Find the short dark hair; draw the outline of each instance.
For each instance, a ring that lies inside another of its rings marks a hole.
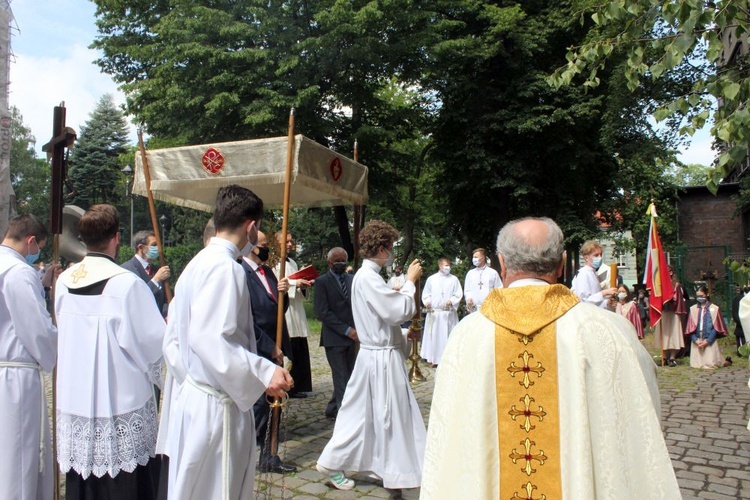
[[[98,204],[90,207],[84,214],[78,223],[78,230],[83,241],[86,245],[89,251],[103,251],[119,231],[119,214],[117,210],[114,206],[106,204]]]
[[[149,237],[155,237],[155,234],[153,230],[143,230],[138,232],[133,236],[132,245],[133,249],[137,251],[138,245],[145,245]]]
[[[236,185],[228,185],[220,189],[217,195],[213,216],[214,224],[217,231],[226,230],[232,230],[237,228],[249,219],[256,221],[260,220],[263,215],[263,201],[249,189]]]
[[[370,220],[367,224],[360,232],[359,236],[360,254],[366,258],[371,258],[377,255],[381,247],[386,249],[399,239],[400,234],[392,225],[380,220]]]
[[[49,238],[49,230],[33,215],[29,214],[25,214],[14,217],[10,220],[4,238],[20,241],[30,236],[34,236],[39,244]]]

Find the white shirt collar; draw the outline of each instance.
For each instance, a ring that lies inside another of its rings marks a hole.
[[[379,273],[382,267],[377,264],[371,259],[365,259],[363,262],[363,267],[367,267],[374,270],[377,273]]]
[[[208,246],[220,246],[230,251],[230,252],[235,260],[240,256],[240,252],[238,248],[235,244],[230,241],[223,238],[214,236],[210,240]]]
[[[140,263],[143,267],[145,270],[149,264],[149,262],[141,257],[137,252],[134,256]]]
[[[242,256],[243,260],[250,266],[253,271],[257,271],[259,266],[258,264],[253,261],[253,260],[246,256]]]
[[[526,286],[549,286],[550,284],[543,280],[536,278],[523,278],[525,279],[520,279],[512,282],[508,287],[509,288],[521,287]]]

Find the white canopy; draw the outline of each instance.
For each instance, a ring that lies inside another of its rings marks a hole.
[[[261,198],[266,208],[280,208],[283,203],[283,192],[288,142],[288,137],[272,138],[151,150],[146,152],[151,180],[151,191],[155,199],[204,211],[212,212],[219,187],[231,184],[237,184],[250,189]],[[291,179],[291,204],[305,206],[365,204],[368,198],[367,167],[343,156],[301,135],[296,134]],[[141,154],[136,154],[133,193],[146,196],[146,185]]]

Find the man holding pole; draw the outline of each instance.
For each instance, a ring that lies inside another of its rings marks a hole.
[[[263,214],[263,202],[251,191],[235,184],[219,189],[213,215],[216,234],[186,267],[177,283],[175,297],[170,306],[170,319],[164,343],[165,360],[174,382],[166,386],[159,438],[170,458],[168,491],[170,499],[189,500],[224,499],[252,498],[255,470],[255,428],[252,406],[264,392],[272,397],[282,398],[292,385],[292,379],[286,370],[257,355],[246,274],[237,259],[255,247]]]
[[[60,271],[60,265],[49,266],[41,281],[36,269],[31,267],[48,238],[48,230],[32,215],[22,215],[11,219],[0,249],[0,409],[0,439],[4,451],[0,456],[0,498],[26,500],[49,499],[53,497],[53,467],[49,420],[41,372],[51,372],[55,364],[57,352],[57,332],[45,307],[43,287],[51,287],[54,275]]]

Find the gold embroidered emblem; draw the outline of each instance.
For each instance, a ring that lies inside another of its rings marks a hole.
[[[559,401],[556,320],[578,303],[578,298],[562,285],[532,286],[493,290],[482,306],[482,314],[495,323],[495,371],[498,424],[497,436],[500,453],[499,494],[500,500],[536,500],[557,499],[562,497],[560,446]],[[514,338],[524,345],[519,347]]]
[[[526,496],[519,496],[516,491],[510,500],[545,500],[548,498],[543,494],[539,497],[533,497],[533,491],[537,489],[531,482],[527,482],[523,487],[526,492]]]
[[[517,409],[515,403],[508,413],[514,421],[519,416],[524,416],[525,420],[524,424],[520,425],[520,428],[525,430],[527,433],[536,428],[535,426],[531,424],[531,417],[537,417],[540,423],[546,414],[541,405],[537,405],[539,410],[531,410],[531,403],[535,401],[535,400],[527,394],[518,401],[524,402],[524,406],[523,410]]]
[[[71,275],[74,284],[77,284],[80,279],[84,279],[87,275],[88,273],[86,269],[85,268],[85,264],[81,263],[78,269],[75,270]]]
[[[537,444],[528,438],[527,438],[519,444],[524,445],[524,453],[518,453],[515,448],[509,456],[514,464],[515,464],[521,459],[525,460],[525,465],[520,469],[529,476],[537,470],[532,468],[532,461],[537,460],[541,466],[548,458],[542,449],[537,454],[532,453],[531,448]]]
[[[535,384],[530,379],[530,374],[536,374],[539,378],[545,370],[540,362],[537,362],[537,366],[535,367],[530,366],[529,361],[534,355],[525,350],[525,351],[517,357],[523,359],[523,366],[517,366],[513,361],[507,369],[507,371],[511,373],[511,376],[515,377],[516,373],[523,372],[523,380],[518,383],[527,389]]]

